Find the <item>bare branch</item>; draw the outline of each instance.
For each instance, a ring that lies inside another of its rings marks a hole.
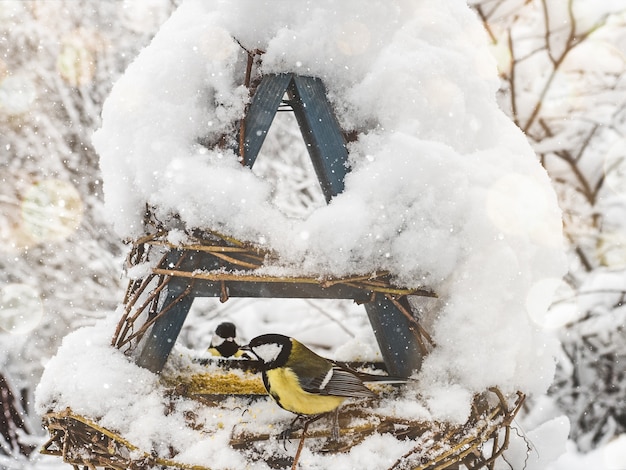
[[[516,77],[516,70],[517,62],[515,58],[514,43],[513,43],[511,31],[509,29],[507,37],[509,50],[511,57],[511,67],[509,77],[508,79],[510,92],[511,112],[513,120],[518,127],[520,127],[520,122],[518,113],[517,102]]]

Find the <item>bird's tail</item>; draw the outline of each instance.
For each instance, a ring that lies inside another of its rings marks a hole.
[[[399,377],[382,375],[371,374],[359,372],[357,374],[360,379],[365,383],[372,382],[382,383],[389,384],[405,384],[411,381],[411,379]]]
[[[342,368],[347,370],[355,375],[363,382],[373,382],[391,384],[404,384],[408,382],[412,381],[412,379],[394,376],[373,374],[368,373],[359,371],[348,365],[344,363],[338,363],[337,365]]]

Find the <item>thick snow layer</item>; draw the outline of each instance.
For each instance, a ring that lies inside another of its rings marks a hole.
[[[560,213],[549,181],[520,130],[498,109],[494,95],[499,83],[480,22],[462,0],[367,1],[261,2],[250,0],[208,1],[186,0],[116,84],[103,109],[103,124],[93,137],[101,159],[107,211],[122,238],[141,236],[146,205],[154,208],[157,219],[166,222],[176,215],[186,228],[208,228],[276,250],[282,272],[323,276],[339,276],[389,270],[400,286],[430,286],[440,297],[429,315],[436,346],[417,377],[426,408],[418,405],[412,412],[459,423],[468,416],[472,394],[497,385],[505,392],[543,393],[553,378],[554,340],[542,333],[532,319],[543,318],[553,290],[565,270]],[[243,50],[263,49],[261,73],[293,72],[322,78],[341,125],[359,136],[349,147],[350,172],[345,181],[345,191],[303,219],[288,217],[271,202],[271,185],[241,165],[231,150],[201,146],[198,142],[217,142],[223,134],[232,134],[249,98],[243,83],[247,55]],[[214,469],[224,465],[239,466],[225,444],[228,433],[218,433],[209,439],[177,432],[187,404],[165,418],[155,376],[139,369],[103,342],[96,348],[93,344],[94,331],[73,334],[48,366],[38,393],[39,409],[69,406],[120,430],[140,447],[149,449],[154,442],[173,442],[186,462],[193,463],[211,454]],[[125,385],[120,397],[91,389],[113,383]],[[367,449],[392,447],[383,435]],[[262,406],[252,414],[269,413]],[[72,378],[62,371],[77,370]],[[98,357],[79,353],[88,349]]]
[[[229,447],[230,438],[244,434],[269,434],[273,437],[261,445],[265,455],[294,457],[298,439],[286,443],[286,450],[277,435],[291,423],[294,415],[281,409],[270,398],[254,400],[245,397],[229,398],[218,408],[172,393],[172,387],[161,379],[184,375],[216,373],[217,365],[203,366],[192,360],[209,354],[180,347],[174,350],[161,377],[141,368],[119,350],[109,346],[110,332],[115,326],[115,314],[93,326],[82,328],[66,336],[57,355],[47,363],[43,377],[36,391],[36,409],[42,414],[52,411],[64,411],[68,406],[73,411],[116,433],[137,447],[135,459],[148,452],[163,458],[174,455],[175,462],[218,469],[247,468],[252,464],[246,461],[246,453]],[[345,453],[315,453],[321,442],[311,439],[306,441],[299,465],[306,469],[351,468],[374,470],[387,468],[417,445],[411,440],[398,440],[391,435],[375,433]],[[406,386],[399,395],[382,399],[375,410],[377,416],[391,416],[409,420],[428,421],[437,416],[461,423],[467,418],[463,402],[469,399],[468,392],[459,386],[442,388],[436,398],[420,399],[420,383],[416,382]],[[565,417],[541,425],[526,436],[519,431],[513,435],[506,459],[514,465],[531,462],[539,470],[562,453],[569,427]],[[271,467],[258,460],[253,467],[262,470]],[[326,417],[315,425],[323,428],[330,425]],[[528,446],[532,446],[532,456],[527,456]]]
[[[277,250],[282,268],[293,273],[334,276],[389,270],[401,286],[431,286],[442,299],[433,335],[439,346],[426,362],[422,376],[439,385],[459,382],[476,391],[497,384],[509,390],[520,388],[531,392],[544,390],[552,378],[552,359],[547,340],[537,333],[527,316],[540,317],[542,313],[526,310],[546,307],[552,292],[544,290],[529,303],[527,298],[536,283],[561,277],[564,270],[560,213],[547,177],[519,129],[497,108],[494,94],[499,83],[480,23],[464,2],[413,1],[381,2],[306,2],[279,1],[261,5],[253,1],[210,2],[189,0],[174,14],[116,84],[104,107],[102,127],[93,138],[101,157],[107,208],[121,237],[140,236],[146,204],[155,207],[159,221],[177,214],[188,228],[209,228]],[[270,185],[241,165],[231,150],[199,146],[198,140],[211,141],[233,130],[244,109],[248,94],[242,83],[247,55],[242,48],[263,50],[262,72],[294,72],[323,78],[343,128],[358,132],[358,140],[350,145],[350,169],[343,193],[302,220],[287,217],[270,202]]]

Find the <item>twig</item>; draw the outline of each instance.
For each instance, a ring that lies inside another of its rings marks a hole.
[[[319,284],[322,288],[328,287],[326,281],[313,277],[298,277],[276,276],[253,274],[226,272],[220,271],[200,272],[196,271],[192,272],[173,269],[153,268],[152,273],[194,279],[213,281],[229,281],[252,282],[285,283]],[[350,282],[351,278],[347,278],[338,282],[333,281],[333,284],[340,284],[351,285],[382,293],[386,293],[398,295],[418,295],[432,297],[437,297],[433,292],[420,289],[408,289],[389,287],[380,287],[369,285],[361,286]]]
[[[297,466],[303,447],[306,436],[306,432],[308,428],[310,421],[306,420],[302,430],[302,434],[299,443],[294,459],[291,469],[292,470],[296,470]]]
[[[386,298],[390,300],[407,319],[412,327],[412,332],[415,336],[419,343],[422,354],[426,355],[429,351],[424,343],[423,345],[422,336],[430,343],[431,347],[435,347],[435,342],[429,334],[413,316],[397,299],[390,295],[386,295]]]
[[[509,51],[511,57],[511,61],[509,77],[508,79],[510,92],[511,112],[513,119],[514,123],[520,128],[520,116],[518,115],[517,104],[516,79],[516,71],[517,61],[515,57],[514,46],[512,35],[510,29],[507,32],[507,40]]]
[[[161,311],[154,318],[150,319],[143,324],[139,330],[131,335],[122,342],[118,347],[119,349],[124,345],[130,343],[133,339],[137,338],[141,338],[148,328],[175,306],[181,300],[188,295],[192,288],[192,283],[190,283],[185,290],[181,293],[167,305],[161,309]]]
[[[340,327],[343,331],[351,337],[353,338],[356,336],[350,330],[343,325],[344,324],[332,316],[325,310],[320,307],[309,299],[305,299],[305,302],[310,306],[329,319],[334,323]]]
[[[150,274],[145,278],[140,286],[127,300],[124,313],[121,318],[117,325],[116,329],[113,336],[111,345],[114,346],[120,337],[120,333],[122,325],[126,323],[129,315],[134,305],[148,285],[151,283],[155,276],[156,275]],[[122,337],[128,332],[127,328],[123,332]]]
[[[126,306],[124,315],[117,326],[121,326],[123,321],[124,327],[122,333],[117,338],[117,344],[113,344],[120,349],[126,342],[124,341],[129,331],[133,329],[134,323],[141,314],[142,314],[149,304],[153,302],[158,297],[160,293],[167,285],[170,279],[161,275],[161,279],[156,288],[151,291],[142,305],[136,309],[135,313],[129,318],[128,316],[132,310],[132,308],[140,296],[142,294],[138,292],[134,298],[132,298],[130,303]],[[151,276],[152,280],[156,276]]]

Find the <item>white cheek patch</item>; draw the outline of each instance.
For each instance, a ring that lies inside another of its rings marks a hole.
[[[267,344],[263,344],[252,348],[253,353],[262,361],[265,363],[269,363],[277,359],[278,356],[282,350],[282,346],[278,344],[274,343],[269,343]]]
[[[225,340],[225,339],[216,334],[214,334],[212,338],[211,344],[214,346],[220,346]]]

